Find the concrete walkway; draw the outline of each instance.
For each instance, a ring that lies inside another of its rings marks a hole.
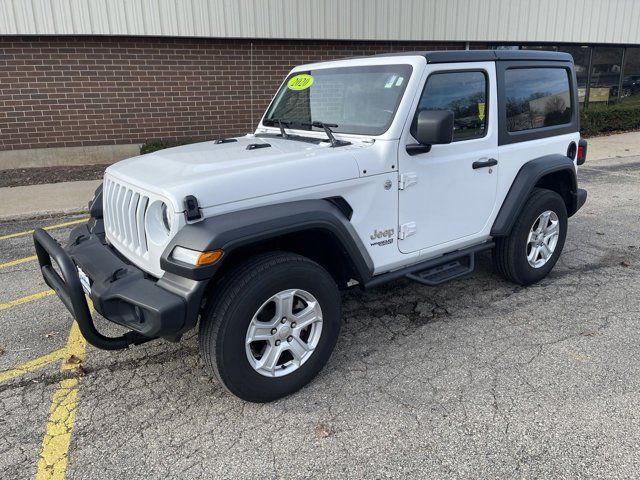
[[[88,201],[92,198],[94,190],[100,184],[100,180],[93,180],[28,186],[0,188],[0,221],[10,219],[43,216],[49,214],[75,213],[86,211]],[[588,143],[587,166],[590,162],[613,158],[629,157],[640,155],[640,131],[620,134],[589,138]]]
[[[91,180],[89,181],[82,181],[0,188],[0,221],[21,218],[41,216],[49,214],[78,213],[87,210],[87,206],[92,197],[95,190],[102,180]]]
[[[618,157],[624,157],[640,155],[640,132],[631,132],[619,134],[588,138],[587,162],[592,161]]]

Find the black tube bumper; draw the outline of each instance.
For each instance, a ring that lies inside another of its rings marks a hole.
[[[159,280],[148,276],[141,270],[125,261],[105,242],[102,233],[93,234],[86,224],[72,230],[67,247],[62,248],[45,230],[37,229],[33,234],[36,251],[45,282],[53,289],[77,321],[80,329],[87,341],[96,347],[109,350],[125,348],[131,344],[138,344],[159,337],[175,340],[184,332],[196,324],[200,304],[206,283],[187,279],[168,274]],[[93,321],[80,278],[80,270],[85,274],[90,283],[87,289],[95,310],[108,320],[126,327],[131,331],[119,337],[107,337],[98,332]],[[59,266],[60,276],[52,265],[51,258]]]

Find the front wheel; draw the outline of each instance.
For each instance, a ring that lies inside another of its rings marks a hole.
[[[562,251],[567,233],[568,217],[564,200],[558,193],[546,189],[536,188],[526,202],[509,235],[503,238],[497,238],[493,254],[494,263],[498,271],[508,280],[523,285],[528,285],[543,279],[551,270],[557,261]]]
[[[327,361],[336,343],[341,325],[340,296],[336,283],[326,270],[306,257],[282,252],[275,252],[254,257],[228,274],[203,316],[200,327],[200,351],[208,368],[230,392],[243,399],[254,402],[266,402],[280,398],[296,391],[313,379]]]

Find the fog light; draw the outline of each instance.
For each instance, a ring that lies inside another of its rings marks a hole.
[[[216,262],[221,258],[223,253],[222,250],[206,251],[197,251],[178,246],[176,246],[171,253],[171,258],[178,261],[196,266],[202,266],[214,264]]]

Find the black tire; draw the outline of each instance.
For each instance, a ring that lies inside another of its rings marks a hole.
[[[496,239],[493,254],[494,265],[500,274],[510,281],[522,285],[528,285],[540,281],[552,270],[562,251],[566,239],[568,220],[566,206],[562,197],[556,192],[540,188],[536,188],[529,197],[513,227],[509,236]],[[548,210],[552,211],[557,215],[560,229],[557,243],[552,255],[543,266],[536,268],[530,265],[527,259],[527,241],[529,233],[534,223],[541,214]]]
[[[286,252],[273,252],[255,256],[229,272],[214,293],[214,298],[207,307],[201,319],[199,334],[200,351],[206,366],[230,392],[242,399],[253,402],[266,402],[275,400],[295,392],[311,381],[327,362],[335,346],[341,326],[341,302],[338,287],[329,273],[319,265],[306,257]],[[278,292],[294,288],[303,290],[313,295],[320,305],[322,312],[322,328],[317,346],[307,360],[289,374],[278,377],[267,377],[257,372],[250,363],[245,348],[245,337],[252,318],[262,305]]]

